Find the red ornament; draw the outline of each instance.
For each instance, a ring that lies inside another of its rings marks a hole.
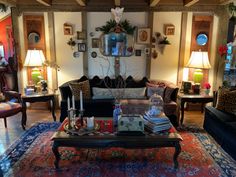
[[[221,45],[220,47],[219,45],[218,51],[221,56],[222,58],[222,56],[227,54],[227,46],[225,45]]]

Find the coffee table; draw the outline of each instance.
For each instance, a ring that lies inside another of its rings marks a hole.
[[[149,148],[170,147],[174,147],[175,151],[173,155],[174,168],[178,168],[178,163],[177,158],[181,151],[180,141],[182,141],[182,137],[178,133],[173,126],[169,131],[170,132],[165,132],[160,134],[156,134],[146,131],[144,136],[127,135],[117,136],[115,129],[107,128],[103,132],[104,126],[101,126],[101,122],[102,122],[106,125],[112,126],[112,118],[95,118],[95,121],[101,127],[103,127],[103,130],[99,129],[96,131],[87,135],[79,136],[81,135],[73,135],[66,132],[64,127],[68,120],[66,118],[60,127],[54,134],[51,139],[53,142],[52,150],[54,154],[55,158],[54,164],[56,169],[60,168],[59,167],[60,155],[59,151],[59,147],[65,147],[88,148],[107,148],[111,147],[134,148]]]

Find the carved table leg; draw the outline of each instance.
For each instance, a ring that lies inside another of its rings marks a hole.
[[[54,141],[52,148],[52,150],[54,154],[55,158],[54,165],[57,170],[59,167],[59,165],[60,155],[58,150],[58,146]]]
[[[178,141],[177,143],[176,141],[175,146],[175,151],[173,159],[174,163],[174,168],[177,169],[179,165],[178,162],[177,157],[178,159],[178,155],[179,155],[181,151],[181,147]]]
[[[184,116],[184,107],[185,101],[181,100],[181,126],[183,124]]]
[[[52,102],[52,109],[51,107],[52,111],[51,109],[52,112],[53,120],[56,121],[55,110],[55,99],[53,95]]]

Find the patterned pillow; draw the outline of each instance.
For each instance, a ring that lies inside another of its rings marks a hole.
[[[169,103],[173,100],[171,100],[171,96],[173,92],[175,89],[176,88],[172,88],[167,86],[165,89],[164,97],[164,101],[165,103]]]
[[[225,111],[233,114],[236,115],[236,90],[231,91],[227,89],[223,88],[220,88],[218,91],[217,102],[216,107],[217,109]]]
[[[85,80],[87,81],[79,82],[75,82],[69,83],[69,86],[71,90],[72,94],[73,96],[74,94],[75,100],[80,100],[80,90],[82,90],[83,98],[84,99],[90,99],[91,97],[90,91],[90,87],[89,80]]]
[[[159,95],[163,98],[164,96],[164,94],[165,88],[163,87],[156,86],[158,87],[147,87],[147,96],[150,97],[155,94],[155,93]]]

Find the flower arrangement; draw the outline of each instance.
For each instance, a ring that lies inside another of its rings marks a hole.
[[[227,54],[227,45],[221,45],[220,47],[219,45],[218,51],[221,56],[221,57]]]
[[[210,89],[211,87],[210,83],[206,82],[208,83],[204,83],[204,88],[206,89]]]

